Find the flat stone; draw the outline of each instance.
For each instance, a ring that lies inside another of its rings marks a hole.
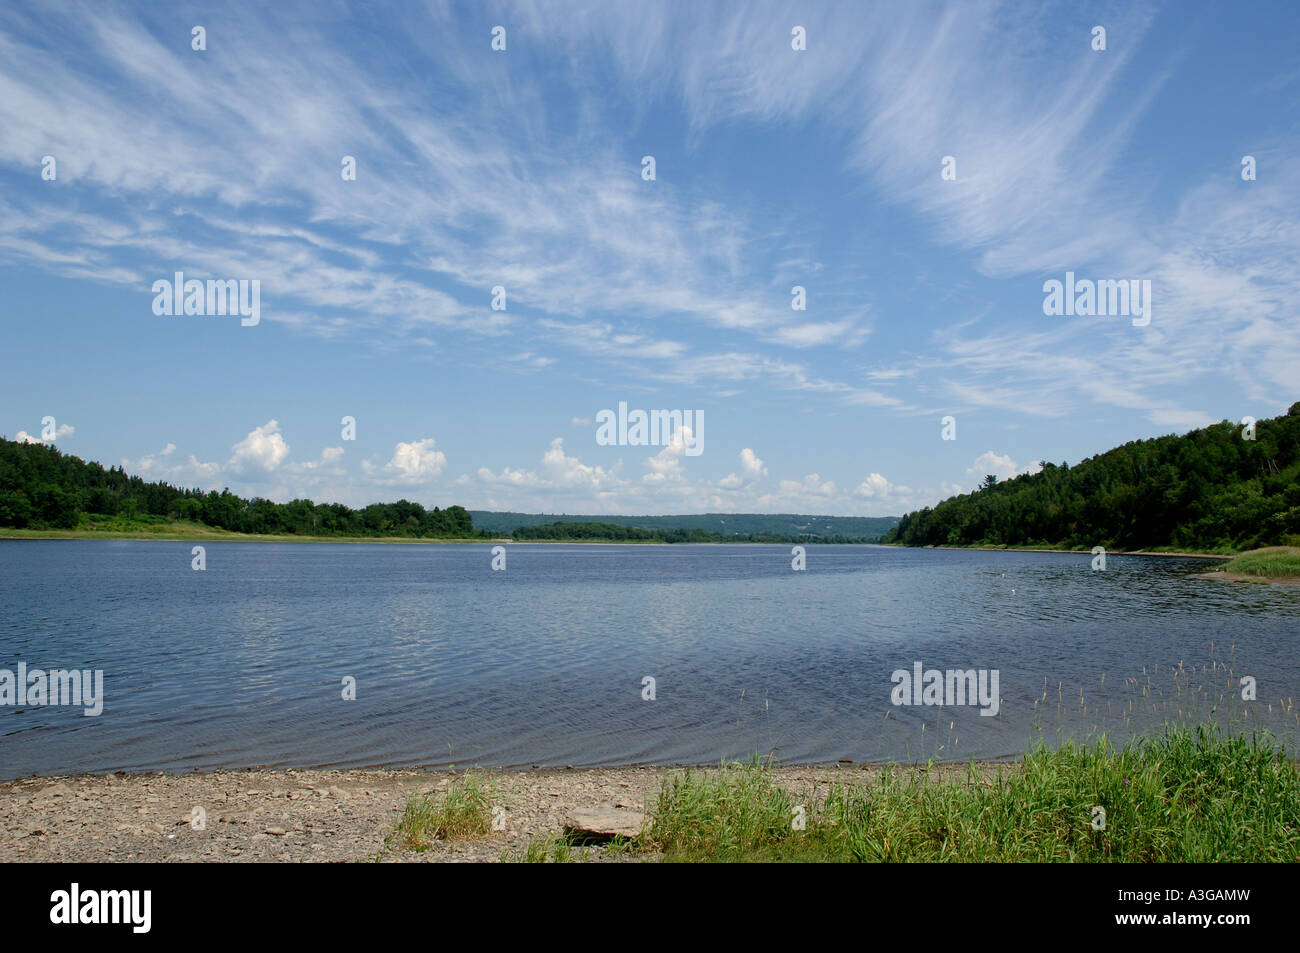
[[[565,817],[565,831],[572,838],[580,842],[600,842],[607,841],[617,836],[632,838],[640,833],[644,818],[642,813],[636,811],[607,808],[600,809],[571,809]]]

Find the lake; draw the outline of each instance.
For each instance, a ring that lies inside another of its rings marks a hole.
[[[709,763],[758,755],[788,762],[1003,759],[1020,756],[1034,741],[1089,740],[1103,731],[1117,741],[1180,719],[1216,719],[1233,730],[1268,729],[1294,753],[1300,739],[1299,588],[1216,582],[1192,578],[1206,563],[1186,558],[1109,556],[1105,571],[1092,571],[1090,555],[907,549],[875,546],[807,546],[806,571],[791,570],[791,546],[508,545],[505,571],[492,571],[490,545],[206,543],[206,570],[193,571],[190,541],[0,541],[0,669],[102,669],[103,711],[88,718],[79,707],[25,704],[0,707],[0,778],[90,772],[276,767],[611,765],[633,763]],[[922,669],[998,671],[996,715],[971,704],[894,705],[892,674]],[[1242,677],[1254,678],[1258,700],[1242,700]],[[355,699],[344,699],[346,679],[355,679]]]

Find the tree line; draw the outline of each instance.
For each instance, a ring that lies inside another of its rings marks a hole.
[[[999,482],[992,475],[975,491],[905,515],[882,541],[916,545],[993,545],[1086,548],[1098,545],[1119,549],[1155,548],[1234,550],[1294,542],[1300,531],[1300,403],[1295,403],[1284,416],[1258,421],[1252,428],[1227,421],[1187,433],[1131,442],[1074,465],[1045,463],[1040,472]]]
[[[232,493],[186,489],[129,475],[120,467],[105,467],[64,453],[52,446],[0,439],[0,527],[74,529],[97,518],[126,524],[184,520],[239,533],[325,536],[467,538],[488,536],[475,530],[469,512],[459,505],[431,509],[404,499],[391,503],[376,503],[357,510],[338,503],[318,504],[303,498],[281,504],[262,498],[246,499]]]

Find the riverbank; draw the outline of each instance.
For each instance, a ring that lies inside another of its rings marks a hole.
[[[813,539],[778,543],[709,541],[696,543],[672,543],[656,540],[573,539],[567,540],[514,540],[508,537],[478,538],[311,536],[289,534],[249,534],[226,531],[197,524],[169,523],[129,530],[50,529],[34,530],[0,527],[0,539],[71,540],[153,540],[205,542],[253,542],[419,544],[508,544],[520,546],[573,545],[577,544],[666,546],[679,545],[739,546],[752,545],[887,545],[903,549],[912,548],[987,551],[1056,553],[1070,555],[1091,555],[1090,550],[995,546],[959,546],[911,547],[901,544],[859,543],[819,543]],[[1226,560],[1234,553],[1217,553],[1153,550],[1111,551],[1108,556],[1156,556]]]
[[[107,531],[76,529],[66,530],[0,528],[0,539],[57,540],[156,540],[204,543],[211,542],[367,543],[374,544],[477,544],[482,545],[509,544],[518,546],[577,545],[697,546],[845,545],[877,545],[869,543],[825,543],[809,539],[780,542],[730,541],[669,542],[662,540],[620,540],[592,538],[545,540],[517,540],[506,537],[480,538],[310,536],[291,534],[249,534],[225,531],[208,527],[196,528],[175,528],[173,523],[164,528],[121,531],[117,530]]]
[[[1294,861],[1300,858],[1300,772],[1295,761],[1257,736],[1224,736],[1213,726],[1167,728],[1160,736],[1111,749],[1104,741],[1082,747],[1035,748],[1020,761],[917,766],[877,765],[770,766],[760,763],[703,768],[636,766],[571,770],[437,772],[424,770],[256,770],[177,775],[119,775],[24,779],[0,784],[0,849],[8,860],[102,862],[354,861],[358,862],[607,861],[1121,861],[1125,862]]]
[[[1300,585],[1300,547],[1267,547],[1242,553],[1229,561],[1225,566],[1214,572],[1199,574],[1199,578],[1236,582],[1272,583],[1284,585]]]
[[[172,775],[91,775],[26,779],[0,783],[0,854],[11,860],[95,862],[241,862],[245,861],[392,862],[499,861],[505,853],[525,851],[532,841],[562,836],[567,816],[576,810],[603,810],[642,815],[654,802],[663,781],[682,770],[678,768],[636,766],[574,770],[542,769],[475,773],[489,789],[491,803],[505,811],[505,830],[478,837],[436,842],[421,852],[388,843],[410,797],[449,792],[465,774],[422,770],[254,770]],[[778,767],[772,776],[791,788],[872,777],[883,768],[833,767]],[[195,807],[203,809],[204,830],[194,829]],[[964,775],[965,766],[944,766],[944,774]],[[989,765],[989,773],[1006,769]]]
[[[1091,549],[1079,549],[1000,545],[996,546],[910,546],[899,543],[881,544],[904,548],[979,551],[1032,552],[1077,555],[1092,555]],[[1232,557],[1236,551],[1207,552],[1155,549],[1157,550],[1141,549],[1137,550],[1115,550],[1107,552],[1107,556],[1153,556],[1226,560]]]

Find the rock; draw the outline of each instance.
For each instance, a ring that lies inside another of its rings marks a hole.
[[[276,827],[268,827],[264,829],[264,833],[273,836],[285,836],[286,832],[284,829]]]
[[[600,843],[608,841],[617,836],[632,838],[639,834],[643,823],[643,814],[635,811],[605,808],[601,809],[571,809],[565,817],[565,833],[576,843]]]

